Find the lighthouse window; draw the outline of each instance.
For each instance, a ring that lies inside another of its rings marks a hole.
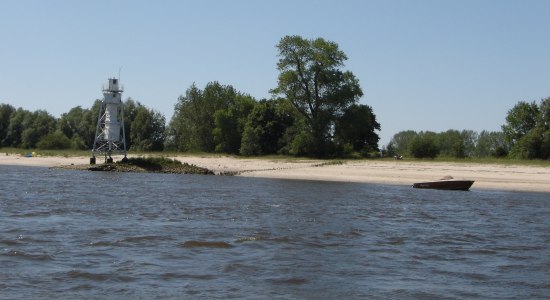
[[[113,84],[117,84],[117,79],[113,79]]]

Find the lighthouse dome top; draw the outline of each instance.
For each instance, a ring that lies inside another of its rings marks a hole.
[[[103,88],[104,91],[113,92],[117,92],[121,93],[123,90],[123,86],[120,85],[119,80],[119,79],[113,77],[108,79],[108,86]]]

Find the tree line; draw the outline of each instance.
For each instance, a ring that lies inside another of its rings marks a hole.
[[[379,154],[377,131],[381,129],[371,106],[358,103],[363,94],[358,80],[351,71],[342,70],[347,57],[337,44],[322,38],[306,39],[299,36],[285,36],[277,45],[279,60],[276,67],[279,71],[276,87],[271,90],[272,98],[259,100],[230,86],[214,81],[210,82],[202,89],[193,84],[177,100],[172,117],[168,123],[161,113],[129,98],[124,103],[127,150],[142,151],[216,152],[250,156],[276,154],[322,157],[366,157]],[[428,131],[403,131],[396,134],[382,152],[391,155],[407,155],[419,158],[434,158],[438,156],[461,158],[472,157],[507,157],[525,159],[550,159],[550,97],[537,103],[521,101],[509,110],[501,132],[482,132],[450,130],[439,133]],[[43,110],[32,112],[6,104],[0,104],[0,147],[51,149],[92,149],[101,101],[97,99],[91,108],[76,107],[56,118]]]
[[[550,159],[550,96],[537,103],[521,101],[508,111],[505,124],[501,126],[502,131],[489,132],[483,131],[479,133],[469,130],[450,130],[438,133],[427,131],[418,132],[410,130],[400,132],[394,135],[384,151],[391,155],[406,155],[418,158],[450,157],[455,158],[478,157],[505,157],[519,159]]]
[[[290,155],[324,157],[367,156],[379,151],[378,146],[380,126],[371,107],[358,102],[363,93],[353,72],[341,70],[347,57],[336,43],[322,39],[305,39],[299,36],[285,36],[276,46],[279,51],[279,59],[277,67],[280,72],[276,87],[271,90],[272,98],[259,100],[230,86],[214,81],[209,83],[202,89],[193,84],[178,98],[172,118],[168,124],[162,114],[131,99],[126,100],[124,104],[126,142],[128,150],[158,151],[162,150],[212,152],[248,155],[286,154]],[[96,124],[101,102],[97,99],[90,109],[78,106],[56,118],[42,110],[32,112],[6,104],[0,105],[0,146],[7,147],[50,149],[91,149],[94,140]]]
[[[32,112],[21,108],[15,108],[8,104],[0,104],[0,146],[30,149],[63,149],[90,150],[93,145],[101,100],[96,100],[90,109],[78,106],[56,118],[43,109]],[[160,113],[129,98],[124,102],[126,138],[127,147],[134,150],[149,151],[163,150],[165,138],[165,117]]]

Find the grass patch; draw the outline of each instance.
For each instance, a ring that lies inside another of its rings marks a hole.
[[[329,160],[316,165],[317,166],[322,166],[339,165],[344,165],[346,162],[342,160]]]
[[[125,172],[130,171],[136,171],[135,167],[149,172],[166,173],[189,174],[198,174],[211,175],[215,174],[211,170],[186,163],[183,163],[177,160],[163,157],[132,157],[119,161],[115,164],[108,164],[104,167],[100,165],[91,168],[107,168],[108,168],[108,171],[121,171]]]
[[[182,166],[181,162],[177,160],[163,157],[133,157],[125,159],[127,160],[116,162],[122,164],[126,164],[138,166],[147,169],[152,168],[173,167]]]

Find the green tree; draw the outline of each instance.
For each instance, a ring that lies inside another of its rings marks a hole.
[[[460,135],[461,135],[464,145],[464,151],[465,157],[470,157],[474,156],[477,141],[479,137],[479,136],[477,132],[472,130],[463,130]]]
[[[358,81],[351,71],[342,71],[338,68],[343,67],[347,56],[341,51],[336,43],[319,38],[312,40],[305,39],[299,36],[285,36],[277,45],[280,58],[277,65],[279,71],[278,86],[271,91],[275,95],[282,95],[288,99],[305,119],[308,130],[302,131],[298,137],[302,140],[311,140],[313,144],[312,153],[316,155],[326,155],[326,144],[330,141],[332,126],[338,117],[342,115],[351,105],[356,103],[363,94]],[[311,133],[311,138],[303,136]]]
[[[390,142],[391,146],[392,145],[391,149],[392,148],[396,155],[406,155],[410,154],[410,148],[411,144],[413,141],[418,135],[419,134],[415,131],[411,130],[405,130],[407,131],[403,131],[399,132],[393,136]],[[390,148],[389,145],[388,148]]]
[[[13,147],[21,147],[21,137],[24,129],[30,124],[32,117],[30,111],[25,110],[19,107],[15,112],[12,113],[9,122],[7,129],[6,135],[2,143],[4,146]]]
[[[420,132],[414,139],[411,143],[410,147],[410,151],[412,155],[416,158],[435,158],[439,154],[440,150],[436,140],[436,134],[432,132]]]
[[[339,118],[337,120],[335,128],[335,136],[341,145],[350,144],[354,151],[364,151],[368,153],[370,151],[378,151],[378,145],[379,137],[375,132],[375,130],[380,130],[380,124],[378,123],[371,107],[367,105],[358,104],[354,104],[345,110],[343,115]]]
[[[21,142],[20,147],[27,148],[35,148],[39,140],[43,137],[55,131],[56,125],[57,120],[46,111],[44,110],[39,110],[31,113],[30,118],[28,123],[24,123],[24,128],[21,134]]]
[[[125,139],[127,149],[131,149],[133,141],[131,140],[132,134],[132,123],[135,119],[138,113],[138,109],[142,106],[141,103],[135,101],[130,97],[123,103],[124,117]]]
[[[0,147],[5,146],[3,142],[7,135],[11,117],[16,110],[14,107],[8,104],[0,104]]]
[[[465,142],[463,137],[458,130],[449,130],[442,133],[437,134],[437,139],[438,147],[442,156],[458,158],[464,158],[466,155]]]
[[[540,128],[534,128],[521,137],[514,145],[510,153],[511,157],[522,159],[533,159],[542,158],[542,148],[543,142],[542,137],[544,133]]]
[[[285,135],[290,132],[295,120],[291,110],[287,104],[288,102],[282,99],[272,100],[264,100],[257,103],[248,116],[241,142],[240,154],[247,155],[263,155],[281,153],[287,154],[288,150],[284,149],[292,138]]]
[[[224,86],[217,82],[209,82],[202,91],[193,84],[187,91],[185,95],[180,96],[174,110],[174,114],[170,122],[168,132],[168,141],[175,150],[182,151],[194,151],[215,152],[217,143],[214,138],[214,130],[216,127],[215,115],[217,110],[225,110],[234,104],[236,96],[241,95],[231,86]],[[224,117],[223,113],[219,113],[220,123]]]
[[[550,97],[542,99],[539,105],[534,102],[530,103],[520,102],[513,107],[508,113],[506,119],[507,123],[502,126],[504,133],[512,145],[510,156],[515,158],[528,159],[546,159],[550,158]]]
[[[502,126],[502,130],[509,141],[513,146],[516,143],[532,129],[535,128],[539,114],[539,108],[535,102],[529,103],[522,101],[515,105],[512,109],[508,111],[506,118],[506,124]]]
[[[58,128],[71,142],[71,148],[83,150],[92,148],[95,135],[96,124],[98,116],[98,110],[94,115],[93,110],[96,106],[95,102],[92,109],[85,109],[79,106],[72,108],[68,113],[63,113],[58,121]]]
[[[227,108],[217,110],[214,114],[214,119],[215,127],[213,131],[214,142],[216,143],[215,150],[216,152],[220,152],[238,154],[240,149],[242,137],[248,116],[256,102],[251,96],[245,95],[237,94],[231,102],[229,103]]]
[[[164,147],[165,137],[165,118],[161,113],[152,109],[148,109],[144,106],[138,103],[133,120],[131,120],[130,131],[131,150],[146,151],[162,151]]]
[[[502,157],[507,156],[510,148],[505,136],[503,132],[493,132],[483,131],[479,134],[474,152],[475,157],[486,157],[490,156],[497,157]]]
[[[67,149],[71,148],[72,144],[70,139],[63,133],[59,131],[55,131],[45,136],[40,139],[36,146],[39,149],[47,149],[51,150],[60,149]]]

